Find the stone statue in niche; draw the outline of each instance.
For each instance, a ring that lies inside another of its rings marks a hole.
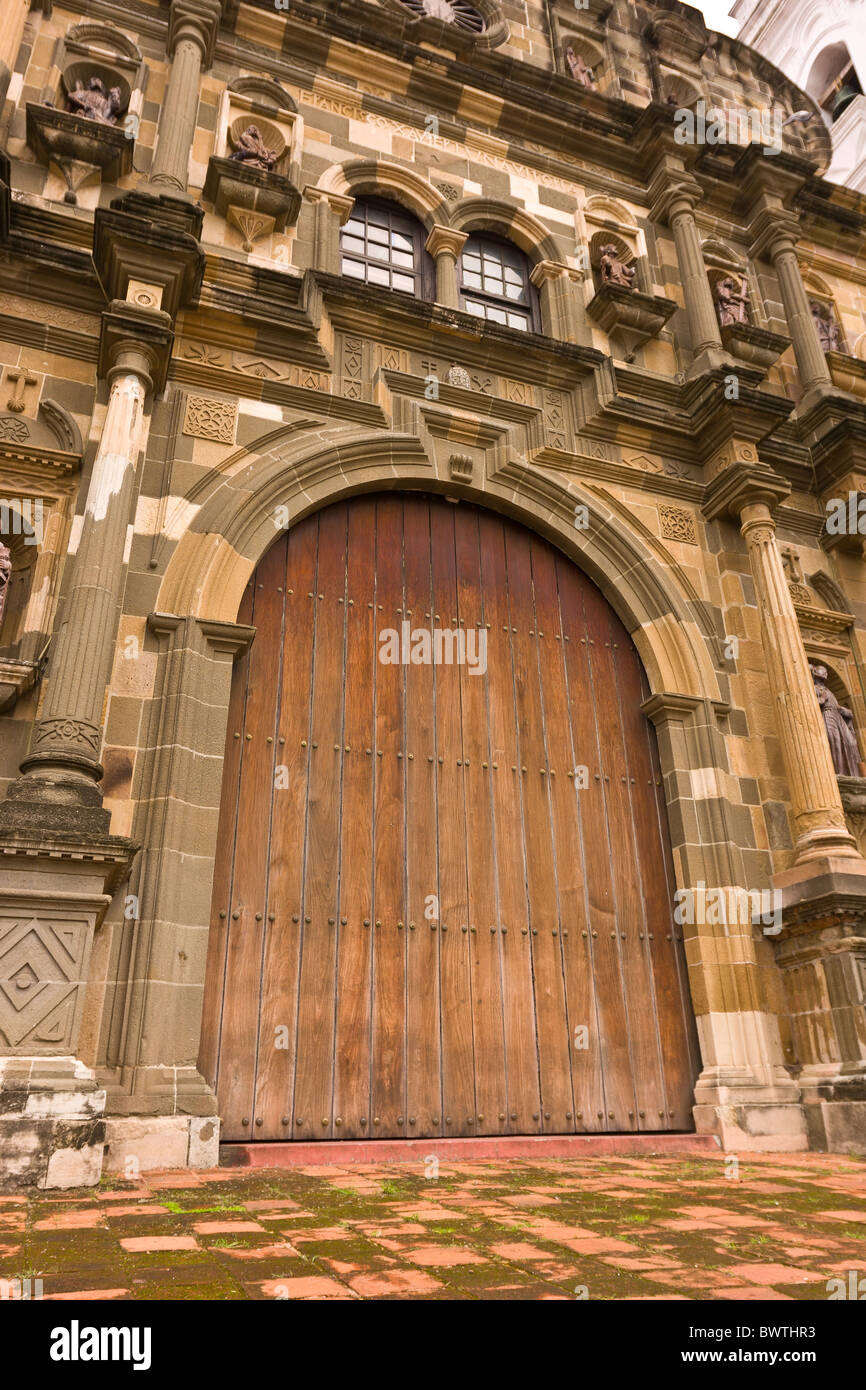
[[[735,324],[749,324],[748,304],[748,297],[745,278],[739,285],[732,275],[717,281],[715,289],[716,302],[720,325],[724,327]]]
[[[3,619],[9,588],[12,566],[10,549],[0,542],[0,627],[2,627]]]
[[[576,55],[570,44],[566,49],[566,60],[572,76],[577,82],[589,89],[594,89],[596,84],[592,68],[586,65],[580,55]]]
[[[267,147],[263,140],[259,129],[255,124],[251,124],[239,136],[236,147],[229,158],[234,161],[246,163],[250,166],[269,172],[273,170],[278,158],[277,152]]]
[[[834,319],[832,310],[829,306],[816,301],[810,301],[810,307],[812,315],[824,353],[840,350],[839,327]]]
[[[630,289],[634,289],[635,268],[627,265],[621,258],[616,245],[611,243],[602,247],[600,254],[600,270],[602,282],[620,285]]]
[[[78,80],[74,89],[67,94],[66,107],[68,112],[104,124],[115,125],[122,103],[120,87],[114,87],[107,91],[100,76],[94,75],[89,78],[87,88]]]
[[[860,774],[860,758],[857,740],[853,730],[853,715],[849,708],[842,707],[826,683],[828,674],[826,667],[819,665],[810,665],[816,697],[821,708],[828,739],[833,765],[837,775],[857,778]]]

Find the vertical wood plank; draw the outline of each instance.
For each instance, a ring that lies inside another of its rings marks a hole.
[[[373,859],[373,816],[375,663],[376,543],[376,505],[373,499],[359,498],[350,505],[348,515],[348,588],[346,665],[345,672],[346,706],[343,744],[359,751],[344,761],[341,828],[340,914],[337,983],[335,1053],[335,1120],[340,1119],[337,1137],[368,1137],[370,1132],[371,1004],[372,928],[363,924],[372,921]]]
[[[256,1115],[264,1120],[253,1137],[276,1140],[293,1138],[292,1114],[297,1042],[297,1022],[304,853],[309,764],[308,754],[315,600],[308,596],[315,591],[319,517],[311,516],[289,531],[284,583],[285,609],[275,761],[279,776],[274,779],[266,932],[262,962],[263,988],[258,1033]],[[249,1037],[241,1045],[251,1046]],[[238,833],[246,833],[240,823]]]
[[[433,1134],[432,1118],[442,1115],[439,956],[438,932],[432,932],[424,911],[428,898],[438,896],[437,781],[433,668],[431,664],[412,664],[406,667],[406,749],[410,755],[407,806],[407,1002],[407,1116],[409,1137]],[[430,504],[426,499],[409,496],[404,499],[404,551],[406,607],[413,629],[432,629],[434,624],[431,563]]]
[[[405,922],[404,867],[405,858],[404,817],[405,775],[404,666],[379,661],[379,638],[385,628],[399,631],[403,616],[402,542],[403,538],[402,499],[399,495],[381,499],[377,504],[377,631],[374,860],[373,982],[372,1015],[372,1093],[370,1137],[406,1133],[405,1090],[405,930],[397,927],[398,920]]]
[[[279,589],[284,579],[286,563],[286,538],[270,549],[256,570],[253,618],[257,631],[250,654],[248,687],[243,721],[238,810],[238,831],[232,887],[220,1061],[220,1093],[225,1134],[241,1138],[251,1138],[254,1131],[253,1109],[257,1052],[255,1044],[261,1005],[261,963],[269,848],[279,667],[282,644],[283,603]]]
[[[475,1128],[466,1121],[476,1114],[475,1075],[469,935],[459,929],[468,922],[468,892],[466,872],[466,822],[462,765],[463,757],[459,668],[442,662],[435,666],[438,841],[439,845],[439,938],[442,1017],[443,1114],[438,1117],[442,1134],[471,1134]],[[458,615],[454,520],[454,509],[447,504],[431,505],[432,568],[434,600],[434,627],[451,628]]]

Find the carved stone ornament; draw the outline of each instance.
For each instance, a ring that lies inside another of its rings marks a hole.
[[[859,749],[853,727],[853,715],[850,709],[841,705],[826,683],[828,674],[826,666],[810,665],[816,696],[822,712],[834,768],[838,776],[855,777],[859,775],[860,767]]]
[[[716,303],[720,326],[723,327],[734,324],[745,324],[749,322],[748,296],[745,277],[739,285],[733,276],[726,276],[716,283],[715,290]]]
[[[120,87],[113,87],[107,90],[104,81],[97,75],[91,75],[85,87],[79,79],[74,89],[68,92],[66,98],[66,108],[68,112],[108,125],[115,125],[123,104],[123,99]]]
[[[813,321],[817,330],[822,349],[826,353],[841,351],[839,327],[834,318],[832,308],[828,305],[812,300],[810,305]]]
[[[229,158],[233,161],[246,163],[248,166],[270,171],[274,169],[278,156],[277,151],[266,146],[261,136],[258,126],[251,124],[241,132],[235,147]]]
[[[628,265],[621,259],[618,249],[615,244],[611,243],[602,247],[600,253],[600,272],[602,283],[611,283],[623,286],[630,289],[634,287],[635,271],[634,267]]]

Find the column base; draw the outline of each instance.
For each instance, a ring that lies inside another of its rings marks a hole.
[[[0,1183],[6,1191],[33,1188],[44,1190],[95,1186],[101,1175],[105,1133],[104,1120],[105,1092],[98,1089],[94,1073],[75,1057],[0,1057]]]
[[[728,1079],[714,1069],[710,1074],[704,1072],[696,1085],[693,1111],[697,1133],[716,1135],[724,1151],[740,1153],[753,1152],[801,1152],[809,1149],[809,1137],[799,1087],[786,1076],[773,1084],[761,1084],[733,1074]]]
[[[105,1149],[103,1167],[105,1172],[133,1179],[146,1172],[158,1170],[194,1170],[218,1167],[220,1121],[216,1113],[206,1117],[183,1115],[160,1116],[152,1115],[110,1116],[105,1122]]]

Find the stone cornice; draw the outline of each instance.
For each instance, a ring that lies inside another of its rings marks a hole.
[[[706,488],[702,508],[703,514],[708,521],[725,518],[738,522],[743,507],[764,504],[772,511],[791,491],[790,484],[766,466],[737,463],[719,472]]]

